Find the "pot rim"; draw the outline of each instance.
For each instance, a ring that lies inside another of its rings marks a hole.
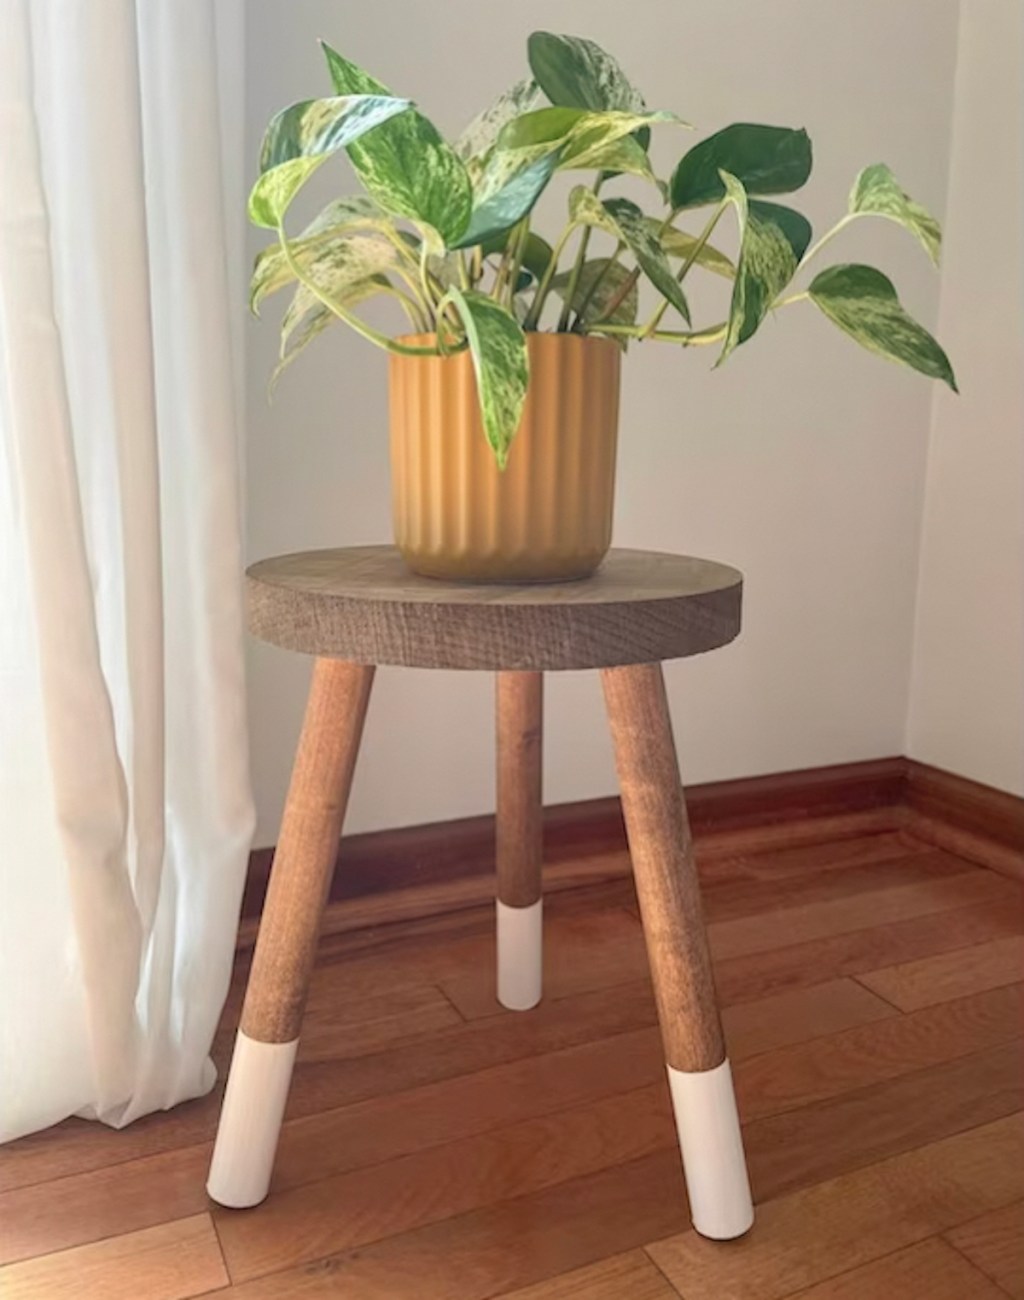
[[[535,346],[542,346],[538,340],[561,340],[570,346],[583,346],[606,350],[610,349],[615,356],[621,358],[622,351],[617,342],[611,338],[565,331],[539,330],[526,332],[527,346],[537,339]],[[436,332],[421,332],[396,335],[394,341],[410,345],[424,345],[436,342]],[[445,355],[440,353],[435,356],[404,356],[392,353],[393,359],[441,361],[456,360],[468,350],[464,348],[461,352]]]

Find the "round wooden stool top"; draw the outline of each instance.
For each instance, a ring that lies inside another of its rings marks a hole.
[[[372,546],[300,553],[267,559],[254,564],[247,572],[249,626],[255,636],[283,648],[360,663],[448,669],[543,671],[598,668],[659,661],[698,654],[731,642],[740,630],[742,575],[732,567],[699,558],[614,548],[593,578],[560,584],[514,585],[461,585],[412,575],[393,546]]]

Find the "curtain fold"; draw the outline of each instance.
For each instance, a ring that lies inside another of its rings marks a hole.
[[[207,1052],[226,989],[253,817],[248,781],[239,578],[241,563],[238,450],[219,135],[218,77],[222,59],[241,52],[218,50],[213,7],[182,0],[0,0],[0,404],[0,609],[15,611],[0,644],[0,1141],[77,1113],[117,1125],[210,1089],[215,1076]]]

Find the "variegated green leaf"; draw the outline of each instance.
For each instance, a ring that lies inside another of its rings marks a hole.
[[[524,163],[521,155],[533,151],[494,151],[479,182],[476,201],[468,226],[452,246],[458,248],[480,244],[515,225],[532,210],[558,164],[560,146],[556,146]]]
[[[662,296],[689,322],[689,309],[681,286],[675,278],[668,260],[641,209],[629,200],[621,198],[602,201],[589,189],[581,186],[575,188],[570,197],[570,213],[573,219],[602,229],[627,246],[633,254],[639,266]]]
[[[281,374],[308,344],[339,318],[304,285],[299,285],[282,322],[281,333],[280,359],[271,376],[269,390],[273,391]],[[349,286],[341,300],[344,306],[350,308],[388,289],[388,282],[385,277],[379,276]]]
[[[634,135],[627,135],[591,153],[586,166],[601,171],[610,177],[619,174],[635,175],[659,187],[664,198],[666,186],[654,175],[648,154]],[[565,165],[580,169],[579,161],[571,160]]]
[[[830,320],[865,348],[891,360],[904,364],[930,377],[945,381],[954,392],[958,391],[953,371],[947,355],[936,340],[902,308],[892,282],[877,269],[863,265],[845,264],[829,268],[815,277],[808,290],[810,298]]]
[[[698,242],[697,237],[673,227],[661,230],[662,223],[653,218],[647,218],[648,228],[660,238],[661,245],[667,256],[684,260],[690,257]],[[730,258],[709,244],[705,244],[696,255],[695,262],[706,269],[731,280],[735,274],[735,267]]]
[[[501,131],[511,120],[535,108],[540,98],[540,89],[533,78],[526,78],[517,82],[471,122],[460,135],[454,146],[456,153],[466,162],[484,156],[495,143]]]
[[[760,223],[771,223],[776,226],[790,245],[797,263],[801,261],[811,241],[812,229],[810,223],[802,213],[788,207],[758,199],[749,198],[748,207],[750,217]]]
[[[611,315],[606,317],[609,308],[631,278],[631,272],[620,263],[607,258],[584,261],[570,305],[571,310],[581,316],[581,326],[600,328],[599,322],[618,325],[632,325],[636,322],[639,298],[636,283],[632,283],[622,300]],[[563,299],[567,296],[571,273],[567,271],[556,275],[551,282],[552,289]]]
[[[887,165],[879,163],[867,167],[859,173],[850,195],[849,210],[852,215],[878,215],[897,222],[915,236],[925,249],[936,267],[939,263],[941,244],[941,228],[939,222],[902,190],[894,175]]]
[[[595,110],[611,110],[634,111],[643,109],[644,101],[639,91],[634,88],[616,60],[593,41],[583,38],[538,31],[531,34],[528,41],[528,56],[532,73],[552,104]]]
[[[328,99],[306,101],[290,106],[273,118],[264,137],[260,159],[261,174],[249,196],[249,216],[255,225],[275,229],[298,190],[309,176],[333,153],[357,141],[360,136],[383,125],[409,109],[410,101],[384,95],[352,93]]]
[[[348,156],[366,188],[386,210],[432,228],[448,246],[453,245],[468,225],[472,202],[471,184],[465,165],[429,120],[413,108],[383,125],[371,135],[348,146]],[[388,94],[381,83],[321,42],[335,90],[339,94]]]
[[[735,348],[754,334],[781,290],[792,279],[798,260],[788,234],[765,210],[774,207],[765,203],[756,210],[748,200],[745,189],[735,177],[723,171],[721,178],[726,196],[736,209],[741,240],[725,342],[717,364],[721,364]]]
[[[720,172],[726,172],[735,177],[749,195],[786,193],[799,188],[807,181],[812,165],[812,148],[806,131],[758,124],[737,123],[727,127],[697,144],[686,153],[677,166],[669,183],[670,202],[675,209],[692,208],[721,200],[726,195]]]
[[[568,107],[549,107],[527,113],[507,124],[499,136],[498,147],[504,149],[526,149],[556,145],[561,145],[560,167],[590,167],[607,146],[649,124],[661,122],[681,123],[675,114],[662,111],[652,112],[591,111]]]
[[[393,228],[390,217],[368,195],[356,195],[333,200],[309,223],[299,236],[288,242],[293,256],[300,257],[310,253],[323,244],[358,229],[370,227],[380,229],[387,225]],[[293,282],[295,277],[278,240],[261,250],[256,257],[250,282],[250,308],[255,314],[264,298]]]
[[[499,468],[504,469],[508,458],[510,445],[519,426],[528,385],[529,371],[525,334],[513,315],[486,295],[473,291],[450,288],[438,309],[439,319],[447,302],[454,305],[463,323],[475,371],[483,426],[486,437],[495,454]]]

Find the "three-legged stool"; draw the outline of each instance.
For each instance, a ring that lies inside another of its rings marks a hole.
[[[497,932],[499,1000],[510,1009],[527,1010],[541,999],[541,811],[542,675],[546,670],[601,669],[622,800],[694,1227],[707,1237],[734,1238],[751,1227],[753,1213],[733,1089],[713,983],[699,889],[660,662],[708,651],[732,640],[739,632],[742,582],[739,572],[714,562],[665,554],[614,549],[594,578],[559,586],[453,585],[412,576],[391,547],[367,547],[292,555],[263,561],[249,569],[249,624],[256,637],[317,659],[234,1052],[208,1184],[210,1197],[228,1207],[250,1207],[266,1197],[298,1042],[311,970],[376,664],[491,671],[497,673]]]

